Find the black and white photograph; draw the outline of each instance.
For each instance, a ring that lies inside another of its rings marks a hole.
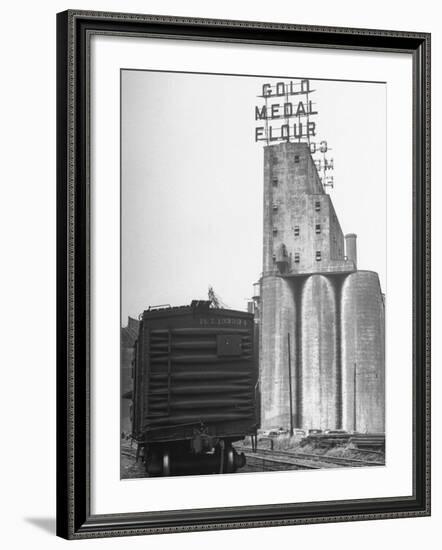
[[[388,31],[380,28],[291,24],[148,14],[66,10],[57,15],[57,535],[68,539],[287,526],[333,523],[428,516],[430,512],[430,34],[409,29]],[[358,546],[362,537],[355,533],[338,539]],[[270,535],[265,546],[278,544]]]
[[[120,479],[261,472],[276,476],[278,471],[384,467],[388,460],[385,419],[386,403],[385,319],[388,312],[387,263],[387,82],[319,79],[303,75],[246,75],[120,69],[121,232],[120,433]]]

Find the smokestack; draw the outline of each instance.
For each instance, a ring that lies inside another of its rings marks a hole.
[[[347,259],[353,261],[356,270],[357,268],[357,247],[356,243],[357,235],[353,233],[350,233],[345,235],[346,247],[346,253]]]

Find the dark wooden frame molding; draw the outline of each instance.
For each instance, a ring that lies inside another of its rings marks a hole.
[[[57,15],[57,361],[57,535],[71,539],[222,529],[424,516],[430,514],[430,34],[424,33],[325,27],[242,21],[234,21],[68,10]],[[370,499],[167,511],[92,515],[90,510],[89,447],[89,303],[89,183],[88,78],[90,37],[94,34],[164,37],[170,39],[216,41],[408,53],[413,57],[413,367],[413,435],[413,496]]]

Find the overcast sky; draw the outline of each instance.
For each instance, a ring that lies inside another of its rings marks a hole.
[[[244,309],[262,270],[263,143],[255,143],[255,105],[261,105],[260,95],[263,83],[275,83],[279,78],[212,75],[124,70],[122,76],[122,325],[126,324],[128,315],[136,317],[150,305],[167,304],[174,306],[189,304],[192,299],[206,299],[209,284],[230,308]],[[321,81],[311,80],[311,88],[316,90],[310,98],[315,102],[318,140],[325,138],[332,149],[329,156],[334,158],[334,189],[328,190],[344,233],[355,232],[358,236],[358,268],[378,271],[385,293],[386,261],[386,85],[381,83]]]

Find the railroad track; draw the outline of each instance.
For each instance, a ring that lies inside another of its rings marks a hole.
[[[122,455],[132,458],[136,459],[136,452],[131,450],[126,449],[122,449],[121,452]]]
[[[330,468],[344,466],[353,466],[357,467],[372,466],[384,466],[385,462],[375,461],[369,461],[361,459],[321,455],[305,453],[296,453],[288,451],[275,451],[264,449],[253,452],[250,448],[242,447],[237,449],[245,453],[249,463],[254,458],[265,461],[272,461],[276,463],[296,466],[299,466],[299,469],[311,469]]]
[[[369,448],[355,448],[354,451],[358,453],[374,454],[381,455],[385,455],[385,452],[381,450],[377,450]]]
[[[367,466],[385,466],[384,462],[376,461],[369,461],[360,459],[320,455],[308,453],[296,453],[289,451],[274,451],[266,449],[260,449],[255,452],[250,448],[237,445],[237,450],[245,454],[247,461],[246,469],[249,468],[253,471],[256,468],[265,471],[298,470],[310,470],[330,468],[336,468],[344,466],[362,467]],[[122,450],[122,454],[135,460],[135,450],[125,448]]]
[[[315,464],[310,460],[301,459],[282,452],[277,452],[261,450],[254,452],[248,449],[238,449],[246,455],[246,469],[251,469],[258,468],[264,471],[269,471],[311,469],[321,469],[323,466],[319,464]]]
[[[310,460],[300,459],[289,455],[283,452],[268,452],[265,450],[256,452],[251,452],[251,449],[243,448],[240,450],[243,451],[247,458],[247,463],[249,467],[255,466],[267,471],[275,470],[294,469],[319,469],[324,467],[324,465],[314,464]],[[121,454],[134,460],[136,456],[135,451],[127,449],[122,449]]]
[[[268,466],[274,465],[274,469],[270,467],[265,469],[273,469],[277,470],[286,468],[297,469],[318,469],[322,467],[318,465],[314,464],[307,460],[302,460],[288,456],[283,452],[272,452],[270,456],[264,449],[262,453],[259,451],[256,453],[248,450],[244,448],[245,449],[241,449],[245,454],[248,459],[248,462],[252,461],[255,462],[264,461],[269,463]],[[127,449],[122,449],[121,454],[130,458],[135,459],[136,455],[135,451]]]
[[[376,461],[371,461],[360,459],[343,457],[333,456],[328,456],[311,454],[303,453],[296,453],[295,456],[304,457],[308,457],[314,460],[324,461],[341,465],[341,464],[359,466],[383,466],[386,464],[384,462]]]

